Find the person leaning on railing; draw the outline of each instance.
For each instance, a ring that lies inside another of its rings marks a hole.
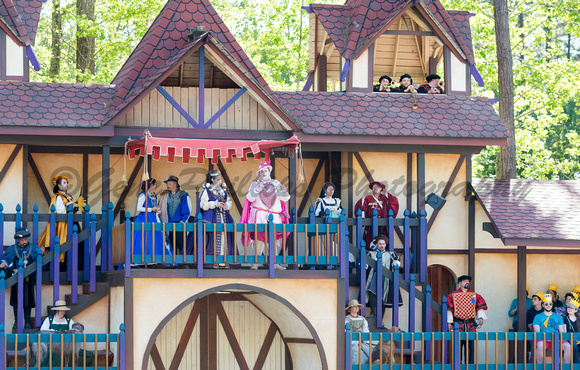
[[[360,310],[364,307],[355,299],[349,301],[345,309],[348,313],[345,318],[345,325],[349,322],[351,333],[369,333],[369,328],[367,320],[364,317],[359,315]],[[352,365],[361,364],[365,364],[368,360],[371,350],[368,341],[351,340]],[[359,360],[359,347],[361,353],[361,357]],[[346,338],[349,340],[352,338]]]
[[[552,296],[551,294],[544,295],[542,305],[545,310],[534,317],[533,324],[534,332],[539,333],[544,333],[549,334],[545,337],[550,338],[552,334],[557,332],[566,333],[566,327],[561,316],[552,312],[553,307]],[[536,341],[536,359],[537,363],[543,363],[544,345],[547,350],[552,348],[552,339],[543,340],[543,334]],[[563,361],[565,363],[570,363],[570,343],[567,341],[562,341]]]
[[[567,315],[563,319],[564,323],[566,327],[566,332],[575,334],[580,332],[580,321],[578,318],[578,309],[580,305],[580,301],[575,298],[566,302],[566,307]],[[572,360],[574,364],[580,363],[579,350],[579,346],[580,342],[572,337],[573,358]]]
[[[33,263],[41,253],[40,248],[29,243],[28,239],[31,234],[27,229],[20,229],[13,235],[16,242],[6,250],[0,259],[0,269],[4,270],[7,278],[18,272],[19,261],[22,261],[24,267]],[[35,306],[35,295],[34,288],[35,274],[24,277],[23,295],[24,321],[24,329],[33,329],[30,321],[31,311]],[[10,304],[13,308],[14,316],[14,321],[13,330],[17,328],[17,303],[18,295],[17,286],[16,284],[11,287]]]

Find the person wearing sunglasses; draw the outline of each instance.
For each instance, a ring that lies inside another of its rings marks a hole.
[[[553,302],[551,294],[544,294],[542,305],[545,311],[535,316],[533,323],[534,332],[538,333],[546,333],[545,339],[543,334],[541,334],[536,342],[536,359],[537,363],[543,363],[544,346],[546,350],[552,348],[552,334],[557,332],[564,333],[566,332],[566,327],[561,316],[553,313]],[[566,341],[562,341],[563,361],[565,363],[570,363],[570,343]]]

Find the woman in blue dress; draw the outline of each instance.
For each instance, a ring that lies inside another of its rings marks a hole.
[[[142,182],[141,191],[138,197],[136,208],[137,215],[134,221],[135,224],[144,223],[159,223],[159,208],[157,204],[157,197],[155,193],[156,187],[156,180],[153,178]],[[148,231],[136,230],[134,233],[134,255],[152,255],[154,249],[154,254],[159,256],[163,255],[165,248],[165,256],[171,255],[171,249],[165,247],[164,237],[162,231],[155,231],[153,240],[153,231]],[[136,257],[135,263],[145,262]],[[141,243],[145,235],[145,244]],[[152,262],[156,262],[154,259]]]

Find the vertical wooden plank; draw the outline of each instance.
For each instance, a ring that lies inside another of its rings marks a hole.
[[[166,103],[165,108],[164,117],[160,117],[163,122],[163,123],[162,127],[174,127],[173,113],[175,109],[167,99],[165,99]],[[173,89],[173,88],[169,87],[167,91],[175,100],[175,95]],[[179,103],[178,99],[180,98],[178,96],[176,100]]]
[[[228,100],[227,95],[227,90],[225,89],[220,89],[219,92],[219,107],[222,107],[226,104]],[[219,117],[218,121],[214,125],[215,127],[217,123],[217,128],[223,129],[226,128],[226,123],[227,119],[226,112],[225,112]]]
[[[133,122],[129,125],[132,126],[144,126],[142,121],[141,102],[140,102],[136,104],[132,110],[133,112],[133,118],[134,116]]]
[[[226,117],[224,128],[226,128],[234,126],[235,114],[235,105],[229,108],[225,113]],[[227,89],[227,99],[228,101],[234,96],[236,91],[233,89]]]
[[[258,125],[258,118],[257,120],[258,115],[257,113],[258,107],[258,103],[255,99],[251,98],[250,99],[250,128],[257,130],[261,128]]]
[[[242,112],[243,108],[243,97],[247,94],[244,94],[241,98],[237,99],[234,105],[235,109],[234,126],[235,129],[242,129],[243,127],[243,116]],[[240,89],[235,89],[236,94],[239,90]]]
[[[180,101],[181,101],[181,105],[184,110],[188,111],[189,103],[189,98],[188,89],[186,88],[180,87],[179,90],[181,98]],[[186,127],[190,124],[189,123],[186,118],[180,115],[180,123],[182,123],[178,126],[182,128],[188,128]]]
[[[152,127],[159,127],[159,123],[160,121],[158,115],[159,110],[157,104],[159,99],[158,98],[157,90],[153,90],[149,95],[149,110],[150,118],[149,116],[150,122]]]
[[[164,118],[166,107],[167,99],[159,93],[156,89],[151,92],[151,95],[155,95],[154,99],[157,106],[157,116],[152,119],[152,126],[159,127],[164,127]],[[154,102],[152,100],[152,105]]]
[[[189,107],[188,111],[190,115],[194,118],[197,123],[198,119],[197,109],[198,103],[198,88],[192,87],[188,88],[189,103]],[[192,126],[188,123],[187,126],[188,128]]]
[[[260,105],[258,105],[257,110],[257,121],[258,129],[269,130],[272,128],[267,126],[266,116],[263,107]]]
[[[149,108],[150,103],[150,99],[149,97],[145,97],[141,102],[142,119],[144,124],[144,126],[150,126],[151,124]]]
[[[250,124],[250,111],[249,107],[250,103],[250,97],[248,93],[242,95],[241,100],[242,98],[242,128],[245,129],[251,129]]]
[[[172,111],[172,116],[171,125],[167,127],[170,127],[177,128],[181,127],[181,120],[182,116],[177,109],[173,108]],[[173,87],[172,89],[172,93],[176,101],[179,105],[183,107],[183,103],[181,99],[181,91],[180,93],[181,88],[179,87]]]
[[[129,126],[134,125],[134,113],[135,109],[134,108],[130,110],[129,111],[125,117],[124,125]]]
[[[218,88],[212,88],[211,93],[211,97],[212,101],[211,106],[211,115],[206,119],[208,120],[212,117],[218,112],[222,105],[220,105],[220,89]],[[218,122],[214,122],[214,124],[212,124],[211,128],[219,128],[219,126],[215,124]]]

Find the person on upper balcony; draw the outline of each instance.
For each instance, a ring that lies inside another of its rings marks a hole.
[[[183,223],[185,225],[188,221],[192,209],[191,200],[188,193],[182,190],[180,186],[178,177],[171,175],[164,182],[167,186],[167,190],[162,192],[159,203],[160,218],[163,223]],[[182,253],[184,245],[184,231],[177,231],[174,233],[171,229],[168,234],[170,243],[172,244],[176,252]]]
[[[374,181],[369,184],[369,188],[372,190],[372,194],[362,198],[355,204],[355,217],[359,208],[362,212],[362,217],[371,218],[373,217],[373,210],[377,210],[377,218],[388,218],[389,214],[389,210],[393,210],[393,218],[397,216],[399,208],[399,203],[397,198],[390,193],[382,194],[386,187],[386,185],[378,181]],[[369,249],[373,238],[371,226],[366,227],[364,239],[365,240],[366,248]],[[388,235],[386,226],[379,226],[378,234]]]
[[[374,85],[373,88],[373,92],[392,92],[391,84],[392,80],[389,76],[385,75],[379,78],[379,85]]]
[[[431,74],[426,77],[427,83],[428,84],[422,85],[417,89],[418,94],[419,93],[424,94],[444,94],[444,90],[443,89],[440,85],[441,78],[439,75],[435,74]]]
[[[417,91],[413,85],[413,81],[411,75],[409,74],[403,74],[400,78],[399,80],[400,86],[396,88],[391,89],[392,92],[405,93],[416,93]]]

